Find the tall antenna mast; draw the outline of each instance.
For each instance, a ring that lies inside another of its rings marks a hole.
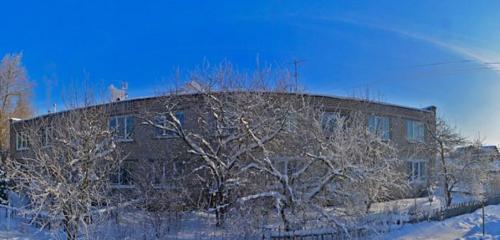
[[[304,61],[305,63],[305,60],[301,60],[295,59],[295,61],[294,59],[292,63],[294,66],[294,79],[295,81],[293,90],[296,91],[298,90],[298,77],[299,79],[298,70],[299,64],[303,63]]]

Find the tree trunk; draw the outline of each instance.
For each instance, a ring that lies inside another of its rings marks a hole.
[[[286,231],[290,231],[291,230],[289,221],[287,220],[285,210],[286,206],[285,205],[280,208],[280,216],[282,220],[284,226],[284,230]]]
[[[77,234],[78,228],[75,223],[72,222],[69,216],[66,216],[64,222],[64,226],[67,240],[76,240],[77,238]]]
[[[225,199],[223,189],[223,187],[216,192],[215,200],[215,204],[216,210],[215,208],[216,216],[216,225],[217,227],[221,227],[224,225],[225,215],[225,207],[226,209],[225,203]]]
[[[449,187],[449,182],[450,180],[448,175],[445,157],[444,152],[444,147],[442,143],[440,143],[440,157],[441,159],[442,169],[444,177],[444,184],[443,189],[444,193],[445,201],[447,207],[451,205],[452,198],[451,194],[451,190]]]
[[[78,229],[78,223],[73,221],[72,218],[71,211],[64,211],[64,218],[63,222],[67,240],[75,240],[77,239]]]
[[[370,211],[371,206],[373,203],[374,202],[370,200],[366,202],[366,213],[367,215]]]
[[[444,186],[445,202],[447,207],[449,207],[451,204],[452,200],[451,191],[449,189],[449,185],[447,181],[446,180]]]

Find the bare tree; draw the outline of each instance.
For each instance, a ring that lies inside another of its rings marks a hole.
[[[29,102],[29,98],[31,95],[32,87],[28,80],[26,72],[21,62],[22,56],[21,54],[7,54],[2,58],[0,65],[0,163],[4,163],[5,160],[8,154],[10,130],[9,121],[10,118],[25,118],[32,115],[32,110]],[[7,190],[8,180],[5,176],[5,170],[2,164],[0,164],[0,203],[5,203],[7,200]]]
[[[0,64],[0,151],[5,152],[9,146],[9,125],[8,120],[11,118],[25,118],[32,115],[32,111],[29,99],[31,95],[32,87],[28,80],[27,74],[25,69],[21,62],[22,58],[22,54],[6,54],[3,58]]]
[[[490,180],[490,170],[492,162],[492,158],[494,153],[489,151],[485,148],[481,139],[477,139],[472,142],[472,144],[458,149],[449,157],[449,171],[452,179],[453,191],[461,191],[462,193],[469,194],[479,200],[484,201],[487,196],[487,185],[491,184]]]
[[[151,227],[155,237],[158,239],[164,239],[166,234],[178,228],[181,223],[182,214],[189,204],[186,200],[190,197],[190,189],[181,183],[186,179],[181,169],[177,169],[176,162],[168,161],[151,160],[146,161],[135,169],[133,177],[134,181],[134,186],[133,190],[135,193],[136,205],[138,209],[142,209],[145,214],[147,222]]]
[[[438,152],[439,166],[438,164],[439,172],[439,176],[443,184],[443,190],[446,206],[450,205],[452,201],[452,193],[454,189],[459,181],[461,169],[459,159],[451,158],[450,154],[454,152],[457,147],[463,145],[467,142],[465,138],[459,134],[457,130],[449,125],[445,120],[438,118],[436,122],[436,127],[435,131],[428,129],[427,131],[433,140],[430,144],[432,150]]]
[[[115,144],[112,132],[108,129],[106,105],[99,107],[91,107],[60,113],[43,118],[38,121],[27,121],[16,125],[16,132],[25,149],[20,159],[10,159],[7,163],[8,172],[10,176],[16,183],[16,190],[26,195],[29,200],[26,210],[35,216],[44,218],[53,223],[61,223],[68,239],[76,239],[80,233],[89,234],[89,226],[99,220],[98,207],[107,206],[110,202],[110,176],[116,172],[122,158]]]
[[[397,160],[395,149],[388,143],[369,131],[366,124],[366,117],[359,113],[355,112],[348,117],[337,114],[325,122],[324,114],[312,105],[307,104],[295,112],[293,119],[297,122],[298,128],[284,135],[285,139],[297,139],[294,143],[290,141],[273,141],[276,145],[271,144],[267,146],[260,144],[263,154],[259,156],[252,156],[252,161],[247,168],[264,175],[272,183],[262,188],[256,188],[256,193],[240,198],[241,203],[262,198],[269,198],[274,199],[276,209],[285,229],[290,230],[294,228],[294,221],[302,217],[301,227],[311,217],[315,220],[324,219],[337,226],[344,226],[338,219],[339,215],[328,213],[325,207],[329,205],[348,210],[362,203],[368,204],[375,201],[390,197],[391,193],[403,190],[404,184],[400,185],[404,178],[397,169],[401,167],[401,162]],[[260,143],[262,138],[259,133],[247,128],[256,143]],[[317,213],[311,216],[313,212]]]
[[[283,125],[283,114],[276,114],[280,109],[274,105],[268,95],[268,91],[273,91],[268,87],[269,83],[287,80],[287,75],[281,75],[267,69],[257,71],[250,76],[236,72],[230,64],[224,63],[214,68],[206,68],[191,74],[186,88],[192,95],[182,95],[173,94],[167,97],[163,109],[154,113],[145,123],[152,125],[168,134],[172,134],[179,137],[184,143],[189,153],[197,159],[190,174],[202,184],[209,210],[215,213],[218,226],[223,225],[226,214],[241,193],[241,188],[245,181],[240,177],[242,162],[250,152],[260,149],[260,144],[266,144],[274,139],[281,130]],[[186,127],[189,123],[184,124],[182,111],[189,111],[196,121],[191,123],[193,127]],[[256,143],[248,132],[247,127],[262,134],[260,142]],[[185,109],[184,103],[193,100],[189,97],[196,99],[197,105]],[[266,113],[275,113],[270,115]]]

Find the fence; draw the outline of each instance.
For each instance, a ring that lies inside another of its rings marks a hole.
[[[360,228],[338,230],[338,229],[325,228],[293,231],[275,231],[263,236],[263,239],[282,240],[294,239],[301,240],[306,240],[310,239],[319,240],[336,240],[354,238],[367,238],[376,234],[387,232],[393,229],[402,227],[405,224],[419,223],[425,221],[439,221],[461,215],[471,213],[484,206],[489,205],[495,205],[500,204],[500,196],[493,197],[489,197],[485,202],[477,201],[472,201],[453,204],[448,207],[436,209],[412,214],[405,217],[404,214],[387,215],[384,217],[377,218],[377,214],[368,216],[361,221],[358,225],[365,226],[371,226],[375,228],[358,227]]]
[[[47,214],[40,213],[36,214],[33,213],[22,209],[21,208],[13,207],[9,205],[4,205],[0,204],[0,209],[2,209],[5,211],[1,211],[8,223],[8,228],[10,228],[10,223],[18,217],[22,220],[26,222],[26,224],[32,225],[38,228],[43,228],[50,229],[51,225],[49,221],[48,220],[49,218]]]
[[[500,204],[500,196],[493,197],[489,197],[486,201],[483,202],[475,200],[450,205],[449,207],[437,209],[433,210],[434,211],[418,214],[416,214],[411,217],[407,223],[416,223],[429,220],[435,221],[439,221],[453,217],[474,212],[475,211],[483,206],[490,205],[495,205]]]
[[[356,238],[363,238],[367,237],[371,235],[371,231],[367,229],[359,228],[361,229],[352,230],[348,232],[344,231],[336,231],[314,232],[300,231],[296,231],[285,233],[278,235],[273,235],[269,236],[269,239],[276,240],[292,240],[290,239],[297,240],[340,240]]]

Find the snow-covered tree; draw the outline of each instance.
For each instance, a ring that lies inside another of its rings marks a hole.
[[[16,127],[16,132],[28,140],[29,146],[19,159],[11,159],[7,160],[8,174],[15,182],[15,188],[29,199],[29,205],[25,208],[29,213],[55,224],[61,223],[68,239],[76,239],[80,233],[89,234],[89,226],[98,222],[97,207],[107,206],[110,202],[110,176],[116,172],[122,158],[115,144],[112,133],[108,128],[108,112],[105,107],[93,107],[61,113],[41,119],[41,121],[26,121]]]
[[[131,190],[134,195],[134,207],[141,209],[145,217],[146,225],[149,224],[154,235],[158,239],[164,239],[166,234],[177,224],[181,221],[180,217],[185,210],[192,204],[189,200],[191,192],[187,185],[183,184],[186,179],[181,169],[177,169],[175,162],[164,160],[151,160],[144,162],[136,167],[133,172],[134,188]]]
[[[490,182],[490,170],[492,162],[491,159],[493,153],[486,150],[483,145],[481,139],[477,139],[472,142],[472,144],[458,149],[450,156],[449,161],[453,164],[449,164],[453,187],[452,191],[460,191],[463,193],[469,194],[479,200],[485,200],[487,193],[487,186]]]
[[[366,116],[358,112],[352,112],[347,116],[343,116],[339,113],[327,114],[305,100],[300,100],[305,104],[297,108],[293,113],[294,128],[282,135],[282,139],[276,139],[267,146],[262,144],[262,135],[248,127],[247,130],[262,150],[262,154],[251,155],[252,161],[246,168],[253,171],[261,179],[266,179],[266,184],[262,184],[260,188],[256,187],[253,194],[240,198],[241,203],[264,198],[272,199],[278,216],[282,221],[285,230],[295,229],[295,224],[302,226],[311,218],[337,226],[344,225],[337,220],[340,215],[346,215],[357,209],[362,209],[357,213],[366,211],[371,203],[388,198],[394,193],[404,190],[404,175],[399,170],[402,164],[396,157],[396,151],[389,143],[369,131],[366,122]],[[331,211],[327,211],[327,206],[335,206],[336,211]]]
[[[443,192],[446,206],[450,205],[453,197],[452,192],[459,182],[461,177],[466,169],[463,168],[467,166],[464,161],[463,156],[459,158],[449,156],[454,152],[457,147],[466,143],[466,139],[458,133],[457,129],[450,126],[443,118],[438,118],[436,122],[436,127],[435,131],[428,129],[428,132],[432,139],[430,143],[431,151],[437,151],[438,155],[438,170],[439,182],[442,182],[443,186]]]
[[[173,93],[165,98],[163,109],[146,115],[151,116],[143,122],[175,136],[179,137],[193,158],[190,165],[194,166],[188,174],[202,185],[201,191],[205,193],[208,209],[215,213],[218,227],[224,223],[225,215],[241,193],[245,181],[241,174],[242,161],[252,152],[260,149],[260,144],[264,145],[273,140],[282,129],[285,112],[283,107],[278,107],[267,92],[272,91],[268,86],[269,81],[277,83],[286,81],[289,75],[276,73],[267,69],[257,71],[250,76],[236,72],[230,64],[224,63],[219,67],[203,69],[197,72],[192,73],[188,81],[186,90],[194,94],[187,96]],[[259,132],[262,136],[258,144],[254,141],[247,128],[255,132]],[[189,114],[194,120],[188,128],[189,123],[184,123],[184,113]],[[186,107],[185,103],[191,101],[190,97],[196,98],[196,104]]]

